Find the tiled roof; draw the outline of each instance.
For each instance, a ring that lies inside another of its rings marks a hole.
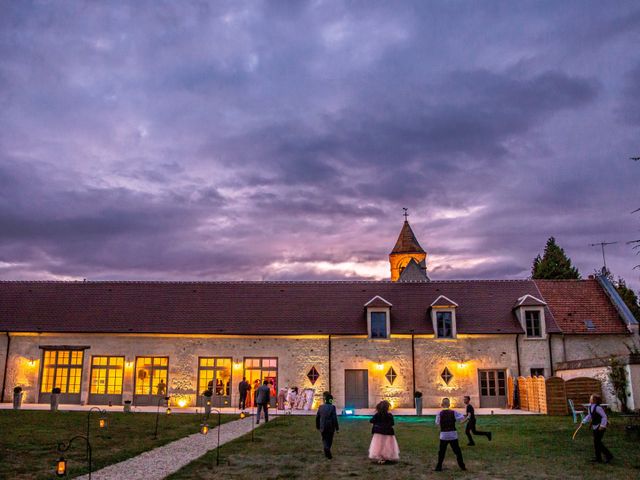
[[[601,287],[595,279],[586,280],[535,280],[541,295],[547,303],[560,329],[566,334],[621,334],[628,333],[627,328]],[[589,329],[587,320],[591,320],[595,328]]]
[[[418,242],[410,226],[408,221],[405,220],[403,226],[396,243],[391,253],[425,253],[424,251]]]
[[[364,304],[377,294],[391,303],[391,333],[432,334],[433,328],[428,314],[430,306],[440,295],[455,299],[459,306],[456,311],[457,331],[462,334],[489,333],[523,333],[511,307],[516,300],[526,294],[540,296],[534,281],[478,281],[440,281],[408,283],[374,282],[0,282],[0,331],[47,332],[97,332],[203,334],[367,334],[367,329]],[[547,310],[547,332],[560,332],[552,316]],[[591,306],[596,311],[609,310],[602,295]],[[607,316],[605,320],[615,324],[617,320]]]

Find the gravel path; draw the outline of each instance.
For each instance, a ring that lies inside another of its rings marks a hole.
[[[202,456],[208,451],[217,448],[217,427],[210,429],[208,436],[197,433],[146,452],[122,462],[108,466],[92,474],[92,480],[160,480],[175,472],[184,466]],[[250,432],[252,427],[251,416],[247,418],[223,424],[220,428],[220,446]],[[78,478],[84,480],[88,480],[88,474]]]

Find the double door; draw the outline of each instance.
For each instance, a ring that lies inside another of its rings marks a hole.
[[[507,402],[506,383],[506,370],[479,370],[480,402],[480,407],[487,408],[504,408]]]
[[[155,405],[163,403],[163,398],[167,396],[168,388],[168,357],[136,357],[135,386],[133,399],[134,405]]]
[[[231,406],[232,382],[232,358],[228,357],[199,357],[199,363],[198,386],[198,405],[203,406],[205,399],[210,397],[212,406],[218,408]],[[211,392],[211,397],[202,396],[206,390]]]

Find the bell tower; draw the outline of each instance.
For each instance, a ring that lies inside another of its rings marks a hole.
[[[410,226],[407,218],[408,216],[407,209],[404,207],[404,214],[405,218],[404,223],[396,243],[392,251],[389,255],[389,259],[391,272],[391,282],[397,282],[400,278],[401,274],[412,260],[416,263],[427,280],[426,269],[426,260],[427,254],[419,244]]]

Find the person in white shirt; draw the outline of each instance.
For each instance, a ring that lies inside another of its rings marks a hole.
[[[466,417],[460,413],[449,409],[450,405],[450,398],[443,398],[442,403],[443,410],[436,415],[435,423],[440,426],[440,443],[438,455],[438,462],[435,471],[442,471],[442,465],[446,452],[447,446],[450,445],[457,459],[457,462],[461,470],[466,470],[461,450],[459,445],[457,432],[455,426],[456,422],[465,423]]]
[[[606,448],[602,442],[608,423],[608,419],[606,413],[600,404],[601,402],[601,397],[594,393],[590,398],[590,403],[588,407],[588,413],[583,420],[582,424],[590,423],[591,429],[593,433],[595,454],[595,462],[602,463],[602,455],[604,454],[605,458],[604,463],[610,463],[613,458],[613,456],[610,451]]]

